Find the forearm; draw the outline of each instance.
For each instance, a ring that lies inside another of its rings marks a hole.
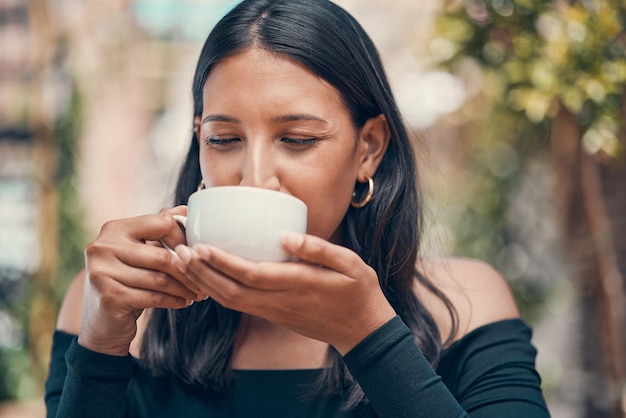
[[[82,347],[74,340],[66,353],[67,373],[56,416],[66,418],[86,418],[95,417],[121,418],[127,416],[127,409],[126,390],[131,377],[132,360],[129,356],[119,357],[102,354],[90,351]]]
[[[417,346],[409,330],[397,316],[377,330],[343,357],[350,371],[357,380],[378,415],[382,417],[465,417],[466,413],[432,368]]]

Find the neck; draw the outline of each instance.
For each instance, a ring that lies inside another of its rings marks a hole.
[[[243,314],[241,320],[235,345],[231,365],[232,369],[311,369],[328,367],[328,344],[303,336],[288,329],[260,318]]]

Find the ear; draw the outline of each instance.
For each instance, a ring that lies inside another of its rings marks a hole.
[[[360,162],[358,174],[358,181],[362,182],[366,182],[368,177],[372,177],[376,171],[387,149],[391,136],[388,124],[384,115],[380,114],[378,116],[368,119],[360,130],[359,138]]]
[[[201,119],[199,116],[195,116],[193,122],[193,131],[195,135],[197,140],[200,141],[201,135]]]

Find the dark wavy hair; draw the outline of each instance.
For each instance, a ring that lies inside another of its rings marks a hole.
[[[193,82],[194,117],[201,116],[203,108],[203,88],[213,66],[225,57],[239,53],[248,48],[259,48],[288,56],[298,61],[337,89],[350,112],[354,125],[358,130],[369,119],[382,113],[386,118],[391,134],[389,146],[374,177],[376,187],[375,198],[362,209],[349,208],[343,221],[345,245],[360,255],[377,273],[384,294],[397,313],[410,328],[419,347],[434,366],[438,361],[442,345],[439,331],[431,315],[415,295],[414,286],[416,279],[443,301],[449,310],[453,325],[448,341],[456,330],[456,314],[449,300],[430,283],[415,267],[423,221],[413,149],[374,44],[356,20],[339,6],[324,0],[247,0],[235,6],[212,30],[201,51]],[[241,314],[223,307],[210,299],[182,310],[155,309],[151,314],[144,338],[141,354],[143,361],[157,374],[171,374],[190,384],[215,392],[228,391],[233,375],[229,366]],[[334,365],[323,373],[318,382],[317,390],[346,394],[347,405],[355,405],[365,398],[363,393],[344,365],[338,352],[331,348],[329,352]],[[176,187],[175,204],[185,204],[201,180],[198,140],[194,135]]]

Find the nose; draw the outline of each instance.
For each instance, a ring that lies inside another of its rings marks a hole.
[[[264,188],[278,191],[280,188],[280,183],[276,171],[276,163],[271,143],[271,141],[258,141],[252,140],[247,143],[245,158],[242,170],[242,176],[240,185],[245,186]]]

